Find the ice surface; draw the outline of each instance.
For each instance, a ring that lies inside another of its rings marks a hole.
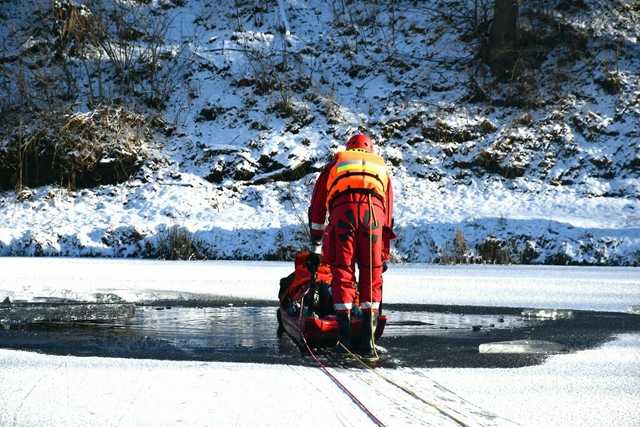
[[[640,336],[635,334],[624,334],[598,348],[570,354],[553,356],[543,365],[514,369],[436,369],[428,371],[431,378],[444,384],[464,398],[526,426],[568,426],[578,425],[601,426],[636,426],[640,416]]]
[[[522,316],[527,318],[550,319],[554,320],[559,319],[570,319],[574,317],[573,311],[569,310],[543,309],[529,309],[522,311]]]
[[[125,426],[171,426],[176,425],[237,426],[294,426],[318,423],[324,426],[371,425],[370,421],[334,383],[319,369],[311,367],[228,363],[171,362],[167,361],[47,356],[17,351],[0,350],[0,425],[33,426],[37,425],[92,426],[112,425]],[[387,425],[460,425],[433,408],[415,399],[385,382],[372,373],[361,370],[331,369],[332,373]],[[495,416],[443,389],[420,372],[408,370],[393,379],[407,385],[459,419],[470,425],[498,425]]]
[[[478,349],[480,353],[506,354],[510,353],[515,354],[539,354],[558,353],[566,351],[566,347],[560,344],[548,341],[536,340],[515,340],[513,341],[506,341],[481,344]]]
[[[124,320],[133,316],[135,311],[135,305],[130,303],[90,303],[82,304],[64,303],[60,304],[40,303],[22,303],[9,306],[0,306],[0,322],[4,327],[8,327],[12,325],[18,325],[45,322],[70,322],[93,321],[103,321]]]
[[[173,362],[169,361],[49,356],[0,349],[0,425],[34,426],[39,425],[81,426],[86,425],[152,426],[165,425],[259,425],[274,426],[307,424],[309,416],[327,426],[350,425],[370,425],[368,419],[319,369],[310,367],[209,362]],[[631,426],[640,418],[640,376],[632,374],[640,371],[640,335],[624,335],[600,348],[567,355],[554,356],[544,365],[514,369],[378,369],[381,374],[470,425],[574,425],[602,425]],[[432,407],[412,398],[373,374],[359,369],[335,369],[330,371],[387,425],[458,425]]]
[[[5,298],[31,300],[36,297],[54,297],[88,301],[103,301],[106,295],[132,302],[166,299],[190,300],[211,298],[217,296],[277,301],[279,279],[292,273],[293,263],[271,262],[231,262],[217,261],[195,262],[174,262],[102,259],[0,258],[0,300]],[[586,310],[628,312],[630,306],[640,305],[640,269],[624,267],[482,266],[392,265],[384,277],[384,301],[388,303],[519,307],[562,310]]]

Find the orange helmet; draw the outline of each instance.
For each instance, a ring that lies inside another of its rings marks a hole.
[[[346,150],[353,150],[358,149],[370,152],[373,152],[373,143],[371,139],[367,136],[363,134],[356,134],[349,139],[346,145]]]

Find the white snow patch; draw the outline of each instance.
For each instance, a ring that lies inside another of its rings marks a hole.
[[[544,365],[513,369],[434,369],[429,371],[429,376],[469,400],[487,409],[526,426],[559,426],[578,425],[601,426],[636,426],[640,416],[640,343],[640,334],[625,334],[599,348],[578,352],[573,354],[552,356]]]
[[[133,260],[53,258],[0,258],[0,301],[8,296],[12,299],[30,300],[36,297],[58,297],[94,301],[97,294],[112,293],[132,302],[157,299],[227,297],[276,301],[280,279],[293,272],[293,263],[220,261],[180,262]],[[520,307],[628,312],[631,306],[640,306],[640,269],[625,267],[478,266],[392,265],[384,277],[384,303],[399,303],[515,307]]]
[[[319,369],[311,367],[210,362],[191,362],[51,356],[0,349],[0,425],[124,425],[298,425],[305,424],[309,413],[324,425],[369,425],[370,421]],[[541,366],[513,369],[377,369],[379,373],[414,392],[423,399],[470,425],[590,425],[632,426],[640,416],[640,376],[631,374],[640,371],[640,335],[620,335],[617,340],[597,349],[553,357]],[[385,382],[372,373],[357,369],[330,369],[334,375],[387,425],[459,425],[428,405],[424,404]]]

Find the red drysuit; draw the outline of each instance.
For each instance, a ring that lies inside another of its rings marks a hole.
[[[333,302],[336,310],[350,310],[356,297],[355,265],[357,261],[359,271],[358,294],[361,310],[378,310],[382,297],[382,275],[383,263],[389,259],[390,240],[395,238],[392,230],[393,224],[393,192],[390,177],[385,192],[385,200],[369,191],[357,189],[357,184],[348,185],[348,191],[338,192],[329,184],[335,196],[327,204],[330,191],[327,184],[337,163],[335,159],[325,167],[316,182],[309,210],[309,223],[312,240],[323,241],[323,261],[331,265]],[[329,213],[329,222],[325,228],[327,209]]]

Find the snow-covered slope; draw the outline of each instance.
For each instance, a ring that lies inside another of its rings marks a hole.
[[[0,255],[156,256],[172,225],[184,227],[191,233],[198,256],[213,258],[282,259],[306,244],[303,224],[315,174],[352,133],[360,129],[373,135],[392,172],[396,193],[397,260],[433,262],[483,260],[492,262],[617,264],[640,265],[640,28],[638,7],[626,2],[541,2],[537,9],[522,8],[522,39],[537,44],[535,68],[515,71],[512,79],[498,82],[478,58],[485,28],[473,25],[473,2],[363,2],[287,1],[266,3],[249,1],[220,2],[167,0],[128,5],[169,18],[163,47],[174,56],[171,94],[163,112],[165,128],[154,147],[162,161],[148,162],[134,179],[122,184],[72,191],[49,186],[16,194],[11,191],[0,193]],[[26,25],[29,5],[5,6],[1,18],[15,26]],[[20,55],[24,32],[11,33],[7,57]],[[79,110],[88,108],[82,101],[86,87],[79,93]]]

